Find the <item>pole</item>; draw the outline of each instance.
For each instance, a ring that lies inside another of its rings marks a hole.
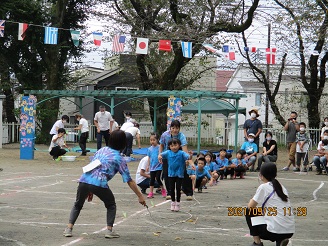
[[[266,130],[268,127],[268,122],[269,106],[269,102],[267,94],[267,92],[266,91],[265,108],[265,126]],[[270,85],[270,65],[267,61],[266,73],[267,77],[267,81],[269,87]],[[272,24],[268,23],[268,48],[270,48],[270,44],[271,30],[271,25]]]

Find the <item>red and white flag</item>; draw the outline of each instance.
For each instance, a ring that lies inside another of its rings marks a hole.
[[[159,48],[158,46],[159,50],[170,52],[171,52],[171,40],[159,40]]]
[[[102,35],[104,35],[100,32],[93,32],[94,44],[97,46],[101,46]]]
[[[137,38],[136,50],[136,54],[148,54],[148,43],[149,39],[147,38]]]
[[[18,30],[18,40],[24,40],[24,39],[26,35],[26,31],[28,27],[28,24],[26,23],[19,23]]]
[[[267,64],[276,64],[275,60],[276,56],[276,48],[266,48],[266,54]]]
[[[124,46],[126,38],[123,34],[122,36],[118,34],[116,35],[114,35],[112,50],[114,52],[115,52],[119,53],[124,51]]]

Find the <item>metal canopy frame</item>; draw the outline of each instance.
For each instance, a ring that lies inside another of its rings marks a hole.
[[[236,101],[235,108],[235,114],[238,115],[239,107],[239,100],[242,98],[246,98],[247,96],[243,94],[220,92],[213,91],[181,90],[141,90],[135,91],[129,90],[125,91],[107,90],[84,91],[78,90],[75,91],[71,90],[24,90],[24,93],[27,94],[49,96],[52,98],[63,97],[80,97],[80,111],[82,108],[82,98],[86,97],[93,98],[98,101],[100,100],[94,97],[111,97],[111,104],[110,106],[112,114],[114,111],[114,98],[124,98],[129,97],[130,99],[141,98],[154,98],[154,131],[156,131],[157,120],[157,102],[156,98],[166,98],[172,96],[184,98],[197,98],[198,102],[198,128],[197,151],[200,152],[201,130],[201,98],[226,99],[232,99]],[[237,151],[238,127],[238,117],[236,117],[235,126],[235,144],[234,148],[235,152]],[[37,104],[45,101],[45,100],[42,101]]]

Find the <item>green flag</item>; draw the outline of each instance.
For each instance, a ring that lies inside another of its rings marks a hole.
[[[75,46],[78,46],[79,44],[80,31],[76,30],[70,30],[71,35],[73,42]]]

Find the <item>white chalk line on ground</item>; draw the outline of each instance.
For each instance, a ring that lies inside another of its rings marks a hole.
[[[324,182],[322,181],[318,188],[313,191],[313,200],[309,201],[312,202],[317,200],[317,196],[316,195],[319,190],[324,186]]]
[[[12,239],[4,237],[0,235],[0,238],[10,242],[13,242],[20,246],[27,246],[25,244],[19,241]]]
[[[138,211],[127,217],[127,218],[117,222],[113,225],[116,226],[127,220],[125,219],[131,218],[143,212],[147,211],[147,209],[146,208],[142,208],[144,209]],[[85,237],[80,237],[66,244],[61,245],[63,246],[68,246],[73,245],[83,240],[84,238]],[[93,234],[97,234],[103,231],[107,230],[107,226],[97,231],[91,233]],[[156,204],[156,206],[160,206],[169,202],[171,201],[169,200],[167,200],[158,204]]]
[[[42,179],[46,178],[46,179],[54,177],[58,177],[62,176],[62,173],[58,173],[58,174],[44,176],[40,176],[24,177],[20,177],[9,179],[5,179],[1,180],[0,178],[0,185],[3,185],[14,184],[12,183],[16,184],[24,182],[33,181],[38,179]],[[9,181],[10,182],[5,182],[5,181]],[[25,179],[22,179],[23,178]]]

